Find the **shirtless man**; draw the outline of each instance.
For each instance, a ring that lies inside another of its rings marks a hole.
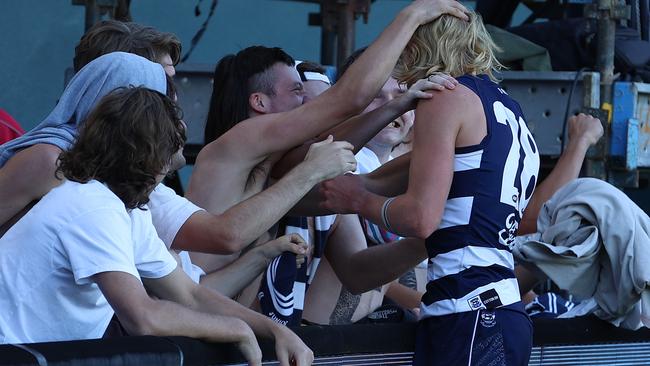
[[[227,115],[230,119],[219,117],[211,110],[206,131],[215,141],[208,143],[198,156],[187,194],[188,198],[213,213],[219,213],[260,191],[267,182],[254,180],[256,168],[268,166],[262,162],[272,162],[275,156],[316,136],[320,133],[357,114],[371,101],[392,70],[401,51],[417,26],[436,18],[446,12],[465,19],[465,8],[458,2],[451,0],[418,0],[403,9],[381,35],[350,69],[349,73],[326,92],[308,104],[303,105],[302,83],[290,57],[267,65],[262,65],[257,72],[250,72],[254,79],[249,81],[263,87],[257,90],[243,91],[237,96],[232,84],[221,90],[217,87],[223,83],[232,83],[234,80],[220,80],[217,74],[210,108],[227,108],[235,104],[231,111],[222,111],[221,116]],[[212,270],[223,266],[224,262],[218,258],[197,255],[192,257],[205,270]],[[219,63],[222,68],[241,67],[235,63],[254,50],[248,49],[235,56],[229,56]],[[349,171],[354,170],[355,164],[350,160]],[[331,159],[341,159],[341,154]]]
[[[317,98],[303,105],[302,83],[290,57],[279,50],[262,47],[251,47],[221,60],[215,71],[215,83],[206,130],[206,143],[214,139],[199,154],[187,193],[188,198],[216,214],[261,190],[267,182],[251,179],[253,173],[268,170],[277,155],[312,138],[360,112],[371,101],[387,78],[409,36],[415,27],[444,13],[449,13],[464,19],[466,9],[456,1],[421,0],[413,3],[403,10],[375,42],[368,49],[337,84]],[[336,252],[336,272],[353,292],[361,292],[394,279],[409,268],[387,265],[396,258],[401,258],[400,263],[417,263],[423,259],[422,252],[412,256],[413,251],[403,250],[402,246],[422,245],[406,240],[399,246],[387,245],[360,253],[365,246],[328,246],[326,250]],[[234,259],[193,253],[192,260],[208,272],[222,267]],[[340,236],[351,237],[351,233],[339,230]],[[354,170],[356,163],[350,160],[348,171]],[[233,80],[233,75],[243,75],[244,80]],[[332,156],[333,160],[341,160],[340,156]],[[384,271],[372,270],[390,267]],[[236,89],[243,84],[246,88]]]

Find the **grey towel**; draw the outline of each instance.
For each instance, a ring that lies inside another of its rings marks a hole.
[[[537,221],[538,233],[518,238],[512,251],[518,261],[540,270],[560,287],[581,298],[593,298],[597,305],[594,310],[595,315],[618,326],[633,329],[650,325],[650,291],[647,286],[650,281],[650,218],[620,190],[603,181],[591,178],[576,179],[561,189],[542,207]]]
[[[94,60],[81,69],[71,80],[53,111],[36,127],[19,138],[10,141],[0,146],[0,168],[4,165],[11,157],[19,151],[36,144],[42,143],[54,145],[64,150],[69,149],[77,135],[77,130],[81,126],[92,109],[101,98],[116,88],[127,86],[143,86],[164,93],[166,92],[166,78],[162,66],[137,55],[121,52],[114,52],[100,57]]]

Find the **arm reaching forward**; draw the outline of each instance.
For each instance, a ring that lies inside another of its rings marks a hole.
[[[571,116],[568,121],[569,127],[569,142],[566,149],[562,154],[552,171],[547,177],[535,190],[525,211],[519,226],[518,235],[532,233],[536,231],[536,222],[542,205],[558,190],[566,184],[578,177],[587,151],[589,147],[597,143],[603,134],[603,128],[600,120],[592,116],[580,113],[578,116]]]

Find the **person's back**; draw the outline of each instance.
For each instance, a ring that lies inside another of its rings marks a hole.
[[[510,246],[516,235],[519,223],[536,186],[539,167],[539,155],[533,137],[526,126],[520,106],[491,80],[494,70],[500,66],[494,57],[495,47],[480,19],[473,13],[468,24],[444,17],[419,29],[403,55],[397,72],[398,78],[409,83],[421,76],[421,72],[449,71],[461,84],[453,92],[443,92],[441,98],[420,103],[416,111],[415,143],[411,167],[413,175],[406,195],[423,201],[426,222],[416,228],[418,235],[426,236],[426,246],[429,258],[427,290],[421,301],[415,365],[453,364],[501,359],[507,364],[526,364],[530,352],[532,328],[521,302]],[[454,330],[454,342],[440,340],[450,329]],[[427,48],[432,52],[422,57],[422,48]],[[448,352],[446,357],[438,357],[442,351]],[[399,225],[408,218],[398,218]],[[434,177],[439,183],[431,184]]]
[[[90,338],[101,338],[113,314],[111,307],[97,285],[89,277],[101,269],[123,270],[139,278],[141,273],[154,277],[163,277],[176,267],[176,262],[167,255],[164,245],[158,240],[152,228],[150,211],[136,209],[128,210],[116,195],[102,183],[94,180],[86,183],[67,181],[50,191],[20,220],[0,239],[0,307],[4,315],[0,319],[0,343],[19,343]],[[167,256],[168,261],[161,263],[153,259]]]
[[[156,234],[151,222],[151,213],[144,209],[150,192],[166,173],[172,160],[181,152],[185,137],[176,106],[162,94],[148,89],[131,87],[120,89],[104,96],[88,117],[88,123],[70,149],[60,156],[56,174],[65,182],[48,193],[0,239],[0,287],[1,297],[0,342],[12,343],[94,338],[102,336],[114,312],[96,281],[97,274],[107,272],[123,272],[138,278],[163,278],[178,266]]]
[[[535,187],[539,163],[539,156],[532,136],[525,126],[520,108],[489,79],[500,66],[495,56],[496,47],[478,17],[471,13],[468,22],[449,17],[442,17],[419,28],[402,54],[395,73],[397,79],[409,85],[436,72],[447,72],[461,83],[453,90],[445,90],[432,99],[420,101],[416,109],[415,129],[406,192],[390,198],[367,192],[356,202],[341,205],[345,195],[336,193],[336,186],[325,187],[326,207],[342,211],[348,206],[359,207],[356,211],[391,232],[408,237],[425,238],[429,260],[427,292],[422,296],[414,365],[439,365],[489,363],[515,365],[527,365],[532,343],[532,326],[520,300],[509,243],[516,234],[518,224]]]
[[[56,159],[65,147],[45,141],[44,135],[35,136],[34,131],[30,131],[25,139],[31,141],[26,144],[21,142],[0,148],[0,186],[12,187],[0,193],[0,236],[30,208],[30,202],[37,200],[61,182],[54,177]],[[180,42],[173,34],[159,31],[152,27],[130,22],[122,22],[114,20],[105,20],[96,24],[83,35],[76,47],[73,62],[75,74],[97,58],[112,52],[125,52],[135,54],[161,64],[167,74],[172,77],[175,73],[174,66],[180,58],[181,47]],[[120,85],[113,84],[111,87],[133,85],[139,85],[147,81],[142,77],[148,73],[131,70],[127,80]],[[87,111],[80,111],[77,123],[81,123]],[[88,85],[85,89],[92,90],[93,84],[101,86],[105,82],[95,82]],[[68,131],[68,136],[70,141],[74,136],[74,131]],[[71,121],[60,120],[55,122],[63,124]],[[58,114],[61,117],[75,119],[72,117]],[[83,94],[83,90],[77,90],[79,94]],[[39,130],[40,125],[34,129]]]
[[[479,145],[456,148],[454,160],[454,177],[440,226],[426,241],[430,258],[433,264],[429,271],[428,292],[423,296],[422,316],[442,315],[477,309],[484,305],[491,308],[519,301],[519,292],[514,273],[514,263],[509,247],[516,234],[518,223],[535,187],[539,165],[536,145],[524,121],[520,106],[485,75],[476,76],[466,75],[457,78],[460,83],[471,90],[480,98],[487,125],[487,135]],[[484,293],[488,288],[499,293],[494,299]],[[440,263],[450,262],[459,264],[450,268]]]

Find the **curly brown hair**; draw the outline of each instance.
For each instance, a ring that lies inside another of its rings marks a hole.
[[[185,140],[185,129],[181,121],[180,110],[170,98],[158,92],[141,87],[123,87],[116,90],[103,97],[89,116],[72,148],[60,155],[57,173],[72,181],[84,183],[94,179],[106,184],[124,203],[128,209],[138,208],[142,209],[149,200],[149,195],[157,183],[157,178],[167,173],[173,155],[183,147]]]

